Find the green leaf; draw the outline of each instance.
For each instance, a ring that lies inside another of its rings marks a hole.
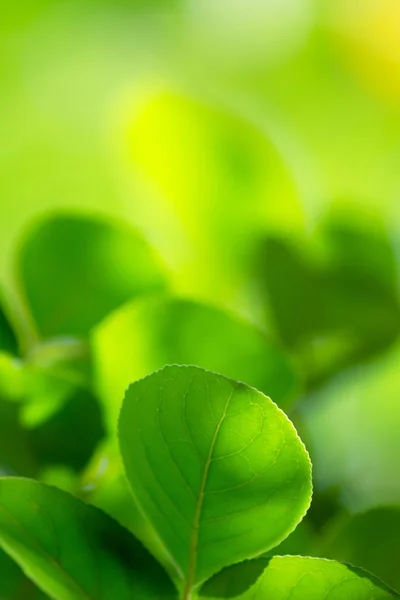
[[[18,401],[21,400],[24,393],[24,377],[23,364],[21,360],[7,353],[0,351],[0,397],[10,400]]]
[[[174,591],[172,585],[164,571],[133,536],[100,510],[85,504],[65,492],[33,481],[14,478],[2,478],[0,482],[0,545],[22,568],[29,577],[46,593],[55,600],[117,600],[174,598]]]
[[[319,537],[309,520],[309,511],[307,515],[291,534],[278,546],[261,555],[265,557],[288,555],[317,556],[315,550],[319,541]],[[314,503],[315,492],[314,491],[313,502]]]
[[[37,475],[38,467],[49,465],[65,465],[78,472],[88,463],[97,445],[104,435],[103,415],[99,402],[90,390],[76,385],[73,378],[66,373],[61,373],[51,365],[47,367],[21,361],[14,357],[0,353],[0,470],[8,474],[33,477]]]
[[[311,467],[308,455],[293,426],[282,411],[268,397],[246,385],[196,367],[169,366],[131,385],[126,394],[121,412],[119,426],[120,444],[127,477],[136,499],[163,542],[175,565],[177,577],[185,598],[189,598],[192,590],[222,567],[259,554],[280,543],[298,524],[309,506],[311,494]]]
[[[24,364],[23,377],[23,383],[24,387],[23,402],[21,409],[21,416],[24,427],[31,428],[38,426],[47,420],[52,418],[63,406],[76,388],[75,383],[70,378],[60,374],[51,367],[38,367],[27,362]]]
[[[184,299],[162,298],[127,304],[114,313],[95,330],[92,343],[98,386],[110,419],[110,427],[114,430],[120,405],[119,401],[130,382],[140,378],[168,364],[195,364],[238,380],[244,381],[266,393],[282,407],[287,407],[301,389],[297,374],[285,354],[261,332],[251,324],[234,315],[208,305]],[[121,345],[125,350],[120,352]]]
[[[18,355],[18,343],[15,334],[9,321],[0,304],[0,351],[3,351],[13,355]]]
[[[19,403],[13,401],[9,401],[0,397],[0,476],[6,474],[13,474],[32,477],[37,475],[39,465],[34,454],[26,431],[22,426],[20,418],[20,407]]]
[[[125,475],[118,447],[114,440],[106,439],[94,455],[89,465],[80,478],[80,497],[109,514],[141,541],[144,545],[163,566],[174,580],[176,571],[170,558],[150,522],[144,515],[133,497]]]
[[[76,388],[68,397],[60,409],[49,418],[36,427],[26,432],[33,451],[42,465],[65,465],[79,472],[89,461],[97,445],[104,436],[104,430],[101,411],[98,401],[89,390]]]
[[[281,338],[285,345],[297,353],[311,385],[317,384],[344,368],[361,362],[379,353],[395,341],[400,332],[400,305],[397,287],[397,274],[394,252],[386,235],[372,225],[358,224],[341,215],[330,218],[308,243],[297,244],[282,237],[267,237],[262,245],[258,259],[261,284]]]
[[[153,192],[146,195],[146,202],[131,206],[136,219],[145,229],[152,232],[175,268],[178,276],[179,289],[191,296],[241,307],[245,299],[251,307],[253,298],[249,287],[254,284],[248,271],[249,261],[260,234],[269,228],[291,230],[305,221],[297,185],[290,166],[286,163],[280,140],[276,139],[276,132],[266,131],[263,110],[261,120],[238,107],[230,107],[209,102],[209,98],[178,92],[172,82],[165,81],[162,86],[149,86],[147,80],[142,90],[140,105],[132,97],[132,112],[126,112],[126,157],[138,179],[144,180]],[[285,211],[281,210],[280,203],[284,203]]]
[[[235,597],[239,600],[312,600],[387,600],[400,597],[397,593],[367,571],[337,562],[318,558],[283,556],[270,559],[259,559],[241,564],[224,570],[207,583],[201,591],[201,597],[222,598]],[[243,592],[243,586],[250,584],[249,588]]]
[[[399,403],[400,391],[399,366],[400,362],[400,347],[398,344],[394,349],[369,365],[342,375],[330,384],[309,397],[301,409],[302,429],[313,456],[313,470],[317,488],[321,490],[336,489],[338,493],[337,499],[353,512],[364,511],[375,506],[396,504],[400,498],[399,453],[400,407]]]
[[[400,576],[398,563],[400,554],[400,507],[380,507],[346,519],[342,519],[334,525],[333,530],[326,535],[327,542],[322,545],[321,551],[325,557],[351,563],[372,571],[393,588],[400,592]]]
[[[227,598],[236,597],[242,594],[251,588],[263,574],[271,559],[266,557],[262,557],[252,560],[246,560],[243,562],[226,568],[221,571],[209,579],[201,588],[199,594],[200,598]]]
[[[164,279],[156,259],[143,239],[124,225],[86,216],[64,215],[60,214],[47,218],[31,230],[25,238],[20,249],[18,260],[21,287],[40,333],[47,337],[66,334],[86,336],[91,328],[111,311],[130,298],[164,287]]]
[[[29,365],[35,368],[51,371],[67,378],[76,383],[89,383],[91,379],[90,349],[88,343],[84,340],[68,336],[46,339],[30,348],[26,359]]]
[[[5,553],[0,548],[0,600],[45,600],[49,598],[37,588],[34,585],[24,574],[15,562]]]
[[[91,387],[91,367],[89,347],[86,342],[72,338],[57,339],[49,339],[31,348],[24,364],[24,405],[22,413],[23,422],[27,427],[32,428],[51,418],[61,409],[71,395],[81,388]]]

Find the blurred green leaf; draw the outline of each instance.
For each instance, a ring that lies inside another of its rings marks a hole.
[[[104,435],[104,429],[102,412],[99,402],[88,388],[80,385],[82,376],[74,377],[73,371],[52,362],[48,365],[40,361],[23,362],[19,359],[0,353],[0,466],[7,472],[30,476],[37,475],[37,469],[52,465],[63,465],[79,472],[89,461],[97,445]]]
[[[29,428],[34,428],[49,419],[61,409],[69,397],[74,394],[77,388],[91,388],[91,364],[88,344],[84,341],[71,338],[52,338],[34,346],[30,350],[26,358],[23,369],[24,403],[22,407],[21,417],[24,425]]]
[[[246,560],[241,563],[226,568],[221,571],[209,579],[200,589],[199,598],[228,598],[237,597],[251,588],[263,574],[271,559],[266,557],[250,560]]]
[[[2,308],[0,303],[0,352],[3,351],[13,355],[18,355],[18,343],[14,332],[11,325]]]
[[[393,588],[400,592],[400,575],[399,568],[400,546],[400,507],[380,507],[337,522],[326,532],[325,543],[322,543],[320,550],[326,557],[357,565],[373,572]]]
[[[400,305],[397,287],[397,274],[394,253],[389,241],[380,231],[347,222],[345,216],[327,221],[311,245],[296,245],[284,237],[266,237],[259,256],[259,273],[264,292],[281,338],[286,345],[296,352],[311,386],[320,383],[340,370],[376,355],[395,341],[400,333]]]
[[[316,556],[316,549],[319,543],[319,535],[315,530],[307,514],[305,518],[301,521],[294,531],[280,544],[262,555],[262,557],[266,557],[288,555]]]
[[[77,473],[70,467],[57,464],[59,465],[50,465],[42,467],[40,473],[40,481],[46,484],[53,486],[77,496],[84,500],[86,500],[80,494]]]
[[[37,426],[51,418],[60,411],[67,400],[68,396],[72,394],[76,388],[73,382],[50,369],[46,369],[29,364],[25,364],[24,369],[24,391],[23,402],[21,406],[21,418],[24,426],[28,428],[32,428]]]
[[[173,598],[175,594],[172,585],[164,571],[135,538],[103,512],[80,501],[60,490],[33,481],[14,478],[2,478],[0,482],[0,545],[25,571],[40,588],[56,600],[88,599],[119,600],[155,598]]]
[[[104,445],[99,447],[92,460],[80,479],[79,484],[79,496],[109,514],[136,536],[164,567],[173,580],[176,571],[164,546],[154,529],[139,507],[132,494],[125,476],[118,449],[115,444],[111,444],[106,441]]]
[[[41,465],[62,465],[67,466],[79,472],[89,461],[97,445],[104,436],[102,413],[98,401],[89,390],[76,388],[68,397],[61,408],[49,418],[36,427],[28,431],[27,435],[31,446]]]
[[[343,374],[305,399],[299,406],[302,436],[312,457],[315,487],[322,491],[331,490],[340,502],[353,512],[360,512],[381,504],[397,504],[400,497],[400,480],[398,476],[399,452],[400,408],[399,404],[400,388],[399,370],[400,347],[396,346],[391,352],[370,363]]]
[[[306,517],[316,530],[322,534],[327,523],[336,518],[338,514],[343,514],[344,510],[343,503],[343,488],[339,485],[329,486],[321,488],[314,485],[312,503]],[[298,418],[296,418],[296,423],[299,427],[300,431],[302,431],[302,425]],[[306,435],[303,431],[302,433],[306,439]],[[287,554],[295,554],[292,552],[287,552]],[[301,556],[305,554],[300,551]],[[308,554],[306,555],[315,555],[314,553]]]
[[[149,519],[170,555],[179,585],[188,597],[194,588],[224,566],[267,550],[282,541],[302,519],[309,505],[311,496],[311,467],[308,455],[292,424],[271,400],[255,389],[197,367],[167,366],[130,386],[126,393],[119,421],[120,447],[127,477],[133,493],[144,513]]]
[[[300,390],[300,382],[296,371],[283,351],[251,324],[234,315],[215,307],[185,299],[161,298],[132,303],[124,306],[112,315],[95,330],[92,340],[95,368],[100,394],[104,400],[113,428],[116,421],[121,398],[129,383],[167,364],[194,364],[247,383],[266,393],[281,407],[288,407]]]
[[[46,600],[48,597],[36,587],[34,585],[24,574],[15,562],[4,552],[0,548],[0,600]]]
[[[63,377],[76,384],[90,383],[91,370],[90,359],[90,350],[87,341],[70,337],[61,337],[48,339],[40,343],[34,345],[29,351],[27,358],[27,363],[34,368],[50,371]]]
[[[176,211],[184,222],[190,234],[199,242],[203,236],[221,234],[220,254],[224,253],[228,244],[231,251],[243,250],[242,243],[248,241],[249,230],[255,231],[266,226],[291,227],[303,222],[303,213],[294,178],[279,149],[266,133],[259,122],[254,123],[245,113],[211,101],[209,97],[195,97],[189,93],[181,93],[175,87],[147,86],[139,107],[132,103],[132,111],[127,116],[127,140],[130,158],[136,171],[147,178],[169,201],[168,216],[172,217]],[[279,198],[285,202],[286,212],[279,211],[273,200]],[[207,240],[211,243],[220,241],[216,238]],[[152,141],[156,138],[160,141],[156,146]]]
[[[400,597],[395,591],[390,589],[381,581],[366,571],[358,568],[325,559],[302,557],[283,556],[270,559],[258,559],[254,561],[249,561],[224,570],[207,583],[201,592],[201,596],[213,598],[221,598],[236,597],[241,600],[265,599],[278,600],[326,600],[329,596],[329,600],[388,600]],[[243,593],[243,585],[244,581],[251,586]]]
[[[237,108],[215,101],[215,97],[196,95],[191,91],[181,92],[174,84],[150,85],[145,81],[139,98],[133,93],[130,113],[127,101],[125,139],[126,159],[132,166],[131,179],[144,183],[145,189],[149,189],[145,203],[133,208],[135,219],[155,235],[175,266],[179,292],[211,301],[220,301],[230,306],[238,306],[243,302],[251,304],[248,268],[254,248],[260,236],[267,230],[283,229],[291,231],[303,223],[304,216],[296,183],[279,145],[261,123],[243,110],[243,102]],[[280,210],[284,202],[285,211]],[[197,94],[201,87],[196,87]]]
[[[6,474],[14,474],[24,476],[36,476],[38,471],[38,464],[30,443],[26,430],[22,426],[20,416],[20,404],[0,398],[0,476]]]
[[[125,226],[114,222],[85,216],[59,214],[47,218],[34,227],[23,239],[18,256],[18,265],[21,287],[40,334],[46,337],[65,335],[86,336],[91,328],[110,312],[129,299],[164,287],[165,283],[161,268],[151,250],[142,238]]]
[[[24,366],[21,360],[1,351],[0,352],[0,397],[9,400],[15,400],[17,401],[22,399],[24,392]]]

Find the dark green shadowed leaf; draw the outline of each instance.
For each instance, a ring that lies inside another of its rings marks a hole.
[[[0,351],[6,352],[13,355],[18,355],[18,343],[14,332],[9,321],[4,312],[0,303]]]
[[[134,495],[169,552],[186,599],[194,588],[225,566],[259,554],[278,544],[292,531],[305,514],[311,498],[311,467],[308,455],[293,426],[281,410],[267,397],[253,388],[197,367],[169,366],[131,385],[126,394],[119,421],[120,444],[127,477]]]
[[[319,536],[317,532],[314,528],[309,519],[310,510],[307,515],[290,535],[278,546],[261,555],[265,557],[288,555],[317,556],[316,550],[319,540]],[[313,501],[314,503],[315,491],[314,489]]]
[[[364,361],[378,354],[396,340],[400,332],[400,305],[397,287],[397,274],[394,252],[386,235],[372,226],[361,227],[353,221],[343,219],[329,220],[309,243],[297,244],[282,237],[267,237],[260,248],[258,256],[258,272],[265,300],[268,304],[280,336],[287,347],[295,351],[306,373],[311,386],[318,384],[342,369]]]
[[[14,478],[2,478],[0,482],[0,545],[23,569],[28,576],[46,593],[55,600],[118,600],[174,598],[175,593],[173,587],[164,571],[133,536],[104,513],[59,490],[34,481]]]
[[[399,567],[400,553],[400,507],[381,507],[359,514],[335,524],[332,531],[326,535],[326,542],[321,545],[321,553],[327,557],[357,565],[373,572],[393,588],[400,592],[400,571]]]
[[[390,600],[400,597],[397,593],[367,571],[337,562],[324,559],[304,557],[283,556],[269,559],[258,559],[226,569],[217,575],[205,585],[200,595],[207,598],[223,598],[234,597],[239,600]],[[243,592],[243,585],[245,581],[251,585]]]
[[[295,398],[300,388],[299,377],[285,354],[261,332],[249,323],[220,309],[186,299],[164,298],[131,303],[116,311],[95,330],[92,342],[99,388],[112,422],[111,426],[113,431],[120,406],[120,401],[129,383],[168,364],[195,364],[238,380],[244,381],[267,394],[282,408],[287,407]],[[125,351],[120,352],[121,345]]]
[[[32,581],[27,578],[15,562],[5,553],[0,548],[0,600],[48,600],[48,597],[35,586]]]
[[[0,475],[15,475],[33,477],[37,475],[39,467],[38,463],[32,449],[27,432],[22,425],[20,415],[20,405],[16,402],[9,401],[0,397]]]
[[[97,445],[103,437],[104,433],[101,410],[98,401],[88,389],[75,389],[66,400],[62,407],[47,420],[27,432],[28,439],[35,454],[42,465],[65,465],[79,471],[88,463]]]
[[[87,216],[57,215],[48,218],[32,229],[23,241],[18,258],[19,273],[22,289],[39,331],[45,337],[67,334],[85,336],[91,328],[115,308],[130,298],[164,287],[164,276],[150,248],[140,236],[126,226]]]
[[[79,472],[89,461],[97,445],[104,435],[103,417],[100,404],[95,396],[86,388],[78,387],[68,373],[60,373],[49,366],[39,367],[32,363],[23,362],[16,358],[0,353],[0,472],[19,476],[36,477],[39,467],[54,465],[63,465]]]
[[[265,557],[245,561],[236,565],[231,566],[224,569],[209,579],[201,588],[199,594],[200,598],[227,598],[236,597],[248,591],[258,580],[262,575],[270,562],[270,558]]]

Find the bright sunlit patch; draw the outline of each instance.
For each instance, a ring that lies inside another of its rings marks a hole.
[[[362,81],[371,89],[397,103],[400,99],[400,3],[396,0],[341,0],[332,3],[330,18],[334,30],[339,37],[349,61]]]
[[[213,0],[187,0],[186,14],[192,38],[203,46],[205,51],[211,53],[218,60],[222,60],[231,69],[243,66],[250,66],[280,62],[290,56],[304,44],[313,22],[314,4],[313,0],[221,0],[217,2]]]
[[[126,178],[140,183],[147,202],[142,202],[138,214],[143,229],[168,258],[169,265],[178,275],[176,284],[180,292],[200,294],[203,299],[214,298],[216,294],[231,303],[236,273],[257,238],[266,229],[296,226],[302,222],[303,214],[296,183],[283,154],[266,132],[239,110],[234,110],[200,95],[196,96],[181,90],[176,86],[156,83],[152,86],[138,81],[129,103],[128,94],[121,104],[120,139]]]

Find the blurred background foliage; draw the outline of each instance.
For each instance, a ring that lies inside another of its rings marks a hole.
[[[399,558],[400,455],[399,296],[400,201],[400,6],[397,0],[169,0],[23,0],[0,8],[0,473],[39,477],[100,505],[134,530],[156,554],[161,552],[151,530],[127,494],[115,449],[115,425],[124,389],[132,381],[168,363],[194,363],[244,381],[267,393],[291,416],[309,448],[314,466],[315,495],[307,521],[285,542],[282,551],[336,557],[370,569],[398,589],[400,584],[393,562],[372,551],[378,547]],[[7,585],[25,598],[41,598],[17,570]],[[7,568],[7,559],[0,555],[0,571]],[[15,592],[0,590],[7,599]]]

